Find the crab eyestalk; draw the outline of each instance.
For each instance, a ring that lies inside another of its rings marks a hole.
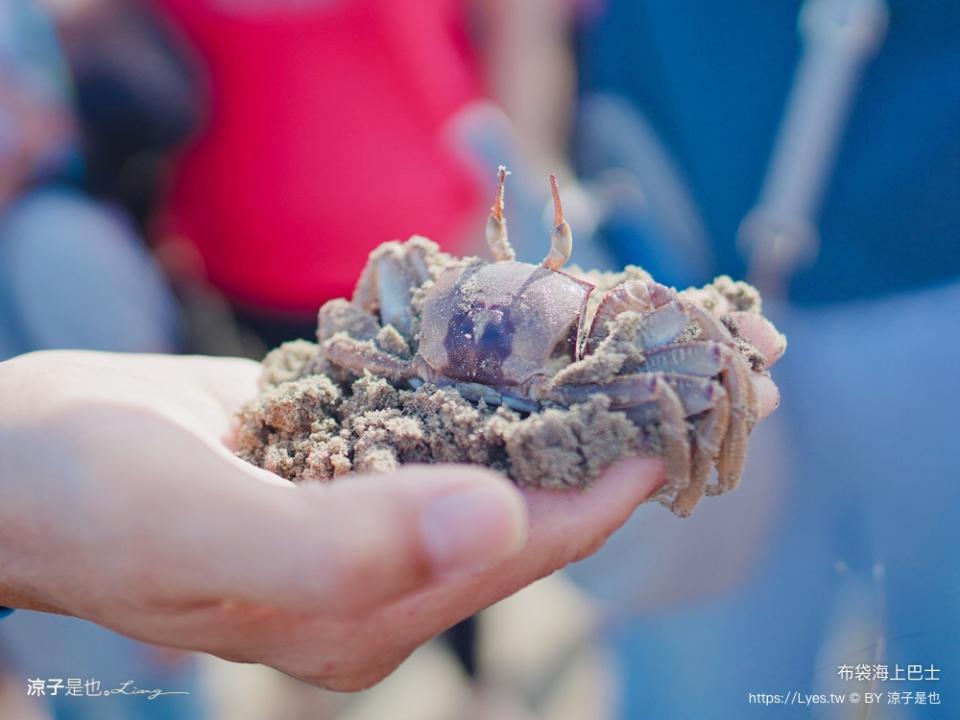
[[[506,167],[502,165],[498,167],[498,184],[494,202],[486,226],[486,241],[492,252],[496,261],[513,261],[517,257],[508,239],[506,221],[504,214],[504,188],[506,176],[510,174]]]
[[[551,173],[549,177],[552,191],[554,206],[554,228],[550,237],[552,247],[542,262],[545,268],[555,271],[559,271],[569,259],[572,252],[572,231],[564,219],[559,193],[557,176]]]

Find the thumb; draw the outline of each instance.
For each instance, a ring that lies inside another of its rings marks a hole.
[[[216,529],[208,527],[208,536],[218,538],[205,554],[217,560],[203,572],[208,590],[220,595],[294,609],[326,610],[335,613],[359,613],[423,586],[433,579],[488,567],[517,553],[527,541],[527,511],[521,494],[508,480],[497,474],[470,466],[410,466],[392,474],[350,477],[330,484],[313,483],[287,488],[260,483],[252,484],[236,512],[217,513]]]

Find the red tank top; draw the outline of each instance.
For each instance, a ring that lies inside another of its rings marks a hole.
[[[208,279],[234,301],[257,308],[298,313],[313,312],[324,300],[350,293],[369,251],[381,242],[421,233],[449,247],[481,203],[475,178],[441,137],[441,128],[456,110],[478,93],[475,67],[464,36],[463,4],[454,0],[314,0],[306,2],[250,2],[263,10],[223,11],[223,5],[244,6],[244,0],[158,0],[207,64],[209,105],[204,128],[178,159],[160,225],[165,236],[174,235],[191,243],[203,258]]]

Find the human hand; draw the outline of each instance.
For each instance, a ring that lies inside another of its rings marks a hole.
[[[613,468],[584,492],[521,491],[497,474],[471,466],[413,466],[389,475],[350,478],[346,483],[294,485],[235,457],[229,447],[234,412],[255,394],[259,365],[245,360],[43,351],[0,363],[0,604],[76,615],[147,642],[205,651],[233,660],[265,663],[314,684],[341,690],[360,689],[386,676],[417,646],[464,618],[598,548],[662,482],[658,462],[634,458]]]

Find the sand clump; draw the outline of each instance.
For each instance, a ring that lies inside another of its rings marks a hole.
[[[610,409],[610,399],[602,393],[569,407],[543,400],[536,412],[525,413],[502,406],[467,400],[454,387],[382,377],[356,367],[352,371],[327,359],[330,346],[346,336],[357,346],[411,363],[417,356],[421,317],[425,301],[441,274],[455,267],[482,264],[480,259],[452,257],[421,237],[402,243],[386,243],[373,252],[352,300],[328,301],[319,311],[316,342],[302,340],[286,343],[265,356],[258,397],[240,412],[236,453],[242,458],[292,481],[328,481],[353,472],[388,472],[405,463],[465,462],[486,466],[505,473],[520,485],[557,488],[585,486],[616,460],[638,454],[661,454],[666,448],[655,422],[636,422],[623,411]],[[550,358],[545,366],[551,382],[602,383],[642,369],[644,359],[638,335],[644,315],[626,310],[609,322],[607,335],[581,360]],[[759,294],[750,285],[722,276],[707,286],[680,291],[678,297],[697,305],[720,320],[754,372],[765,372],[764,359],[737,331],[736,317],[761,312]],[[377,291],[380,262],[399,258],[410,287],[408,319],[396,327],[384,319]],[[597,286],[587,305],[586,320],[591,319],[604,292],[627,280],[652,281],[648,273],[630,265],[619,273],[606,273],[570,267],[566,271]],[[673,477],[655,498],[669,505],[688,480]],[[700,331],[693,321],[674,342],[697,341]],[[692,438],[698,419],[688,421]]]
[[[370,375],[338,382],[325,373],[319,344],[297,340],[280,346],[265,357],[260,396],[242,411],[237,453],[246,460],[293,481],[327,480],[352,472],[387,472],[405,463],[467,462],[487,466],[505,473],[523,486],[582,486],[621,456],[640,449],[644,433],[621,412],[608,411],[609,400],[602,395],[570,408],[551,408],[525,417],[510,409],[470,403],[455,390],[426,384],[416,390],[398,388],[383,378]]]

